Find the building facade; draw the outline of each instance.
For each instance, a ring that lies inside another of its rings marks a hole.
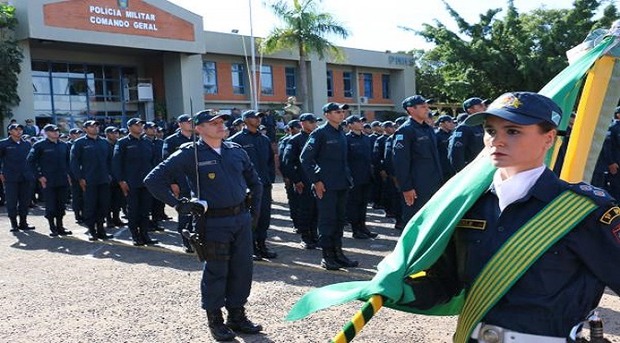
[[[191,113],[206,108],[215,108],[225,111],[249,109],[254,91],[261,109],[282,110],[290,96],[296,97],[296,104],[318,114],[323,104],[330,101],[347,103],[356,111],[372,119],[384,112],[400,111],[400,100],[415,92],[415,77],[412,57],[407,55],[343,48],[344,58],[340,60],[321,60],[314,55],[306,62],[309,73],[309,99],[299,99],[299,81],[298,54],[286,51],[266,56],[256,52],[256,87],[252,83],[251,37],[230,33],[207,32],[203,30],[202,17],[164,0],[30,0],[13,2],[19,22],[17,36],[24,55],[18,87],[21,103],[12,110],[13,118],[22,123],[27,118],[35,118],[38,125],[52,122],[60,125],[63,129],[78,126],[87,119],[107,119],[120,125],[136,114],[150,120],[158,113],[171,118],[183,113]]]

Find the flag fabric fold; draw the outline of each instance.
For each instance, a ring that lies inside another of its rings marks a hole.
[[[415,300],[415,296],[403,281],[405,277],[429,269],[443,252],[458,222],[475,202],[490,186],[495,169],[483,152],[478,158],[447,182],[408,223],[394,249],[378,266],[378,271],[372,280],[340,283],[312,290],[303,296],[291,309],[286,320],[299,320],[316,311],[355,300],[365,301],[375,294],[383,295],[387,307],[409,312],[434,315],[454,315],[459,313],[462,307],[464,297],[462,293],[447,303],[425,311],[418,310],[398,305]],[[561,107],[564,114],[558,128],[563,131],[567,127],[569,116],[574,106],[585,76],[596,61],[616,43],[615,37],[608,37],[566,68],[545,86],[539,93],[550,97]]]

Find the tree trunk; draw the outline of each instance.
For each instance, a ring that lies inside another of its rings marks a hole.
[[[310,107],[309,105],[308,88],[308,78],[307,71],[305,50],[300,42],[299,47],[299,55],[300,57],[299,61],[300,83],[300,95],[302,103],[302,108],[303,112],[308,112]]]

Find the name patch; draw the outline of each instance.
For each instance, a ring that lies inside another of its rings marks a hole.
[[[199,166],[214,165],[218,164],[217,163],[217,160],[210,160],[206,161],[202,161],[198,163]]]
[[[461,219],[457,225],[457,227],[462,228],[480,230],[485,230],[486,228],[486,221],[484,220],[468,219]]]
[[[601,222],[608,225],[616,218],[620,215],[620,207],[616,206],[614,206],[604,213],[602,217],[600,218],[600,222]]]

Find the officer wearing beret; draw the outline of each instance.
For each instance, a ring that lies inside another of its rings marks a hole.
[[[566,208],[564,215],[575,219],[575,226],[565,228],[562,236],[541,246],[543,252],[521,273],[515,272],[515,277],[501,293],[473,330],[470,342],[488,342],[491,338],[496,342],[574,342],[575,336],[568,340],[572,329],[581,323],[598,304],[606,286],[620,295],[620,275],[615,268],[620,258],[620,209],[607,193],[584,183],[570,184],[559,179],[544,163],[545,155],[555,140],[557,127],[561,117],[561,109],[549,98],[532,92],[511,92],[499,97],[484,111],[469,117],[465,123],[469,125],[484,125],[485,133],[486,158],[497,168],[491,186],[467,212],[457,226],[450,242],[443,255],[427,272],[426,277],[414,279],[407,278],[405,282],[412,287],[416,299],[408,305],[422,309],[445,302],[463,290],[469,295],[482,269],[511,236],[522,234],[525,225],[567,189],[594,206],[594,211],[579,215],[575,206]],[[531,242],[518,252],[527,258],[542,237],[550,233],[550,224],[542,221],[538,232],[532,236],[530,231],[515,245]],[[495,288],[488,286],[486,294],[492,294]],[[521,261],[520,255],[515,255],[512,260]]]
[[[113,174],[112,175],[112,179],[110,183],[110,206],[106,218],[107,228],[121,227],[127,224],[120,219],[121,208],[126,204],[126,200],[118,183]],[[109,150],[110,166],[112,163],[112,158],[115,145],[119,139],[120,132],[118,128],[114,126],[107,126],[104,131]]]
[[[484,147],[483,141],[484,129],[480,126],[475,126],[461,125],[461,122],[467,118],[471,114],[483,111],[486,107],[483,100],[477,97],[467,99],[463,103],[463,108],[468,116],[462,115],[459,124],[454,131],[451,136],[448,148],[448,157],[454,171],[458,172],[463,169],[466,165],[472,161]]]
[[[437,120],[437,127],[436,131],[438,151],[440,160],[441,167],[443,172],[443,181],[445,182],[452,177],[455,173],[448,157],[448,148],[451,136],[455,127],[454,121],[452,117],[444,114],[439,116]]]
[[[71,172],[78,182],[83,192],[84,221],[88,228],[89,236],[89,240],[106,239],[112,238],[112,236],[107,234],[103,225],[110,206],[110,191],[109,184],[111,180],[111,173],[109,151],[108,143],[103,139],[99,137],[99,123],[93,120],[88,120],[82,125],[86,135],[76,140],[71,148],[70,157],[70,164]]]
[[[303,249],[316,249],[318,242],[317,220],[318,216],[316,201],[312,193],[312,183],[303,170],[300,158],[301,153],[312,132],[317,128],[317,123],[323,120],[310,113],[303,113],[298,117],[302,127],[301,132],[291,137],[284,150],[282,160],[284,173],[289,179],[297,196],[296,208],[290,210],[296,212],[297,222],[296,227],[301,235],[301,242],[300,244]]]
[[[320,265],[327,270],[336,270],[342,267],[358,267],[358,261],[351,260],[343,254],[342,243],[343,229],[346,223],[346,202],[348,190],[352,185],[351,173],[348,163],[346,138],[341,124],[349,107],[348,105],[330,102],[324,105],[323,110],[327,122],[312,132],[301,153],[300,159],[302,168],[312,185],[312,190],[317,200],[318,216],[319,245],[322,250],[323,258]]]
[[[263,187],[261,203],[261,211],[254,229],[254,253],[255,259],[259,260],[263,258],[271,259],[277,257],[277,253],[270,250],[266,245],[267,231],[270,225],[271,213],[272,191],[272,185],[275,180],[275,159],[269,138],[258,131],[261,124],[261,118],[265,115],[261,111],[249,110],[242,113],[242,118],[245,124],[245,128],[240,132],[229,138],[229,140],[238,144],[246,151],[259,175]]]
[[[296,232],[299,232],[299,221],[297,213],[298,205],[298,196],[290,179],[285,170],[283,160],[285,149],[290,139],[301,131],[302,127],[300,121],[295,119],[288,122],[286,126],[286,135],[281,138],[278,143],[278,154],[279,170],[283,178],[286,193],[289,206],[289,211],[292,222]]]
[[[112,161],[112,168],[113,174],[127,200],[128,226],[131,233],[134,245],[138,246],[157,243],[157,240],[151,239],[148,234],[149,224],[149,215],[151,208],[151,196],[146,190],[143,180],[154,166],[158,158],[152,142],[142,136],[145,121],[139,118],[132,118],[127,121],[129,135],[120,139],[115,146]]]
[[[367,207],[370,197],[372,177],[372,154],[371,139],[361,132],[363,124],[360,117],[356,115],[352,115],[346,118],[350,131],[346,136],[347,140],[347,150],[348,162],[353,181],[353,186],[348,193],[347,204],[347,218],[351,226],[354,238],[361,239],[376,238],[377,234],[368,230],[366,226],[366,221]]]
[[[206,259],[201,283],[202,299],[202,308],[206,310],[210,330],[215,340],[232,341],[236,335],[232,331],[251,334],[260,332],[262,327],[251,322],[246,316],[244,307],[251,290],[253,262],[252,257],[252,219],[245,202],[247,188],[253,193],[251,208],[252,216],[257,217],[259,212],[263,189],[257,173],[247,153],[236,143],[222,140],[226,134],[225,120],[230,116],[224,114],[220,115],[211,110],[205,110],[196,114],[194,121],[200,140],[195,144],[186,144],[153,169],[145,179],[145,183],[151,193],[157,198],[181,212],[186,213],[184,201],[178,199],[170,190],[170,186],[181,174],[188,180],[193,194],[200,195],[200,200],[207,200],[209,208],[207,212],[196,211],[196,230],[204,230],[203,243],[206,250]],[[228,321],[224,324],[221,308],[225,306],[228,311]]]
[[[80,186],[78,181],[72,173],[70,167],[69,171],[71,182],[70,188],[71,202],[71,206],[76,222],[80,224],[83,223],[83,192]],[[72,128],[69,132],[69,139],[67,143],[70,152],[75,141],[84,135],[82,130],[78,128]]]
[[[31,230],[35,228],[27,224],[27,217],[33,191],[34,187],[34,175],[28,166],[26,158],[31,148],[31,144],[29,142],[22,140],[22,136],[24,127],[20,124],[11,124],[8,128],[9,137],[0,141],[0,180],[4,184],[7,210],[11,225],[10,231],[15,233],[18,229],[25,230]],[[19,214],[19,224],[17,220]]]
[[[43,129],[45,133],[46,139],[41,140],[33,145],[27,157],[30,166],[36,178],[41,185],[45,203],[45,216],[48,220],[50,232],[50,236],[54,237],[60,235],[68,235],[72,233],[64,228],[63,223],[63,218],[65,214],[65,205],[68,196],[69,182],[69,146],[65,143],[59,140],[60,133],[58,127],[53,124],[46,124]]]
[[[179,129],[173,134],[167,137],[164,142],[162,149],[162,159],[165,159],[178,150],[181,145],[187,143],[192,142],[193,128],[190,114],[183,114],[177,117],[177,121]],[[182,240],[183,247],[187,253],[192,253],[193,250],[187,239],[181,233],[185,230],[189,230],[191,226],[191,216],[180,214],[179,213],[177,221],[177,230]],[[187,198],[191,197],[188,181],[183,177],[179,177],[172,185],[173,192],[179,197],[183,197]]]
[[[405,225],[413,216],[430,198],[441,186],[443,179],[443,173],[441,169],[435,133],[432,127],[425,122],[428,117],[428,104],[425,98],[420,95],[415,95],[405,99],[402,104],[410,118],[396,131],[392,148],[395,170],[395,174],[399,190],[402,195],[402,221]]]

